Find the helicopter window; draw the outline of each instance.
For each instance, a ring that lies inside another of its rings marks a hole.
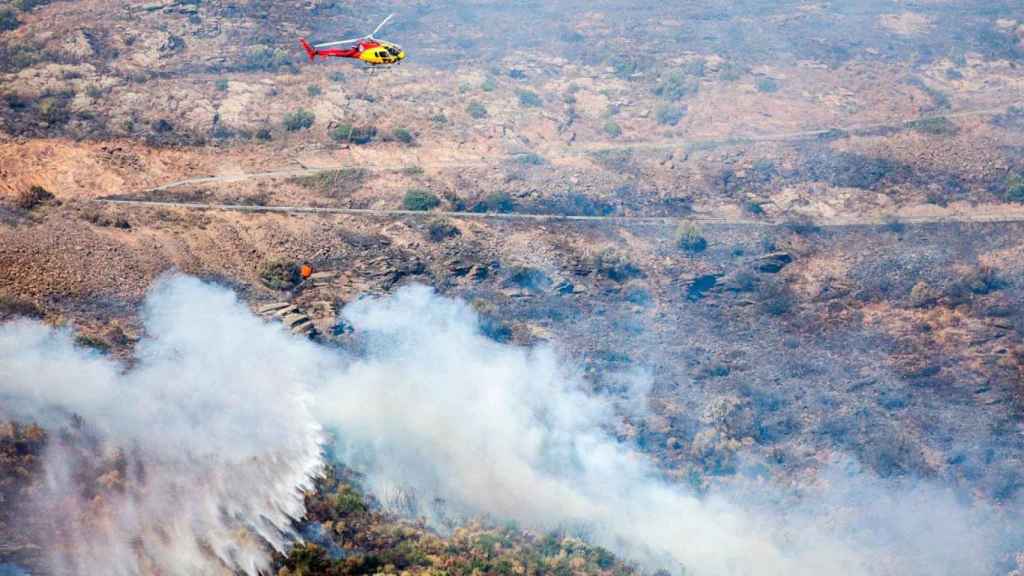
[[[388,51],[392,56],[396,56],[399,54],[399,50],[397,48],[393,47],[388,47]]]

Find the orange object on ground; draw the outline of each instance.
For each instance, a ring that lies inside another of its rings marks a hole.
[[[302,279],[308,279],[313,273],[313,269],[308,265],[303,265],[300,269],[300,274]]]

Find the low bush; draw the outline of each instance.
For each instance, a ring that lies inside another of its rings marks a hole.
[[[409,189],[406,193],[403,199],[403,207],[405,210],[420,211],[429,211],[439,206],[441,202],[439,198],[434,194],[428,191],[420,189]]]
[[[1015,175],[1008,178],[1005,196],[1007,201],[1019,203],[1024,203],[1024,176],[1019,175]]]
[[[604,127],[604,131],[609,137],[613,138],[617,138],[622,135],[622,130],[621,126],[617,123],[611,120],[610,120],[605,123]]]
[[[4,7],[0,7],[0,31],[9,31],[18,28],[21,24],[20,20],[18,19],[15,11],[9,8]]]
[[[633,151],[628,148],[618,149],[600,150],[590,154],[591,159],[603,168],[614,173],[627,175],[637,173],[638,168],[634,160]]]
[[[392,130],[391,135],[391,139],[406,144],[413,144],[415,141],[415,135],[410,130],[400,127]]]
[[[594,257],[593,266],[596,272],[612,280],[620,283],[631,279],[643,277],[643,273],[626,255],[615,249],[609,248],[600,252]]]
[[[671,101],[678,101],[688,96],[696,94],[699,90],[699,81],[695,78],[685,76],[679,73],[672,73],[667,76],[655,87],[654,92],[656,95]],[[703,75],[703,69],[701,69],[701,75]]]
[[[701,233],[700,228],[692,223],[688,222],[680,225],[676,231],[676,245],[680,250],[691,253],[699,253],[704,251],[708,245],[707,241]]]
[[[31,210],[49,201],[54,199],[54,195],[41,186],[34,185],[22,191],[17,195],[15,202],[16,206],[24,210]]]
[[[215,89],[221,92],[226,92],[229,87],[229,80],[221,78],[215,81]]]
[[[622,79],[627,79],[637,72],[639,68],[637,61],[625,55],[616,55],[609,60],[609,64],[612,68],[615,75]]]
[[[488,77],[482,82],[481,89],[486,92],[493,92],[497,87],[497,83],[494,77]]]
[[[541,107],[543,103],[540,97],[534,92],[527,90],[517,90],[516,93],[521,106],[529,108],[534,108]]]
[[[545,164],[546,162],[544,158],[538,154],[530,152],[530,153],[515,154],[514,161],[518,164],[526,166],[540,166]]]
[[[471,102],[467,107],[467,112],[472,118],[477,119],[482,119],[488,117],[489,114],[487,110],[481,103],[477,102]]]
[[[547,274],[540,269],[526,266],[514,266],[509,269],[505,282],[505,286],[513,286],[532,291],[543,291],[549,289],[553,283]]]
[[[481,213],[487,212],[508,213],[513,212],[516,207],[515,200],[506,192],[493,192],[484,199],[480,201],[473,207],[473,211]]]
[[[656,120],[659,124],[669,126],[674,126],[678,124],[685,115],[685,110],[679,106],[671,105],[664,105],[658,107],[655,114]]]
[[[259,272],[259,276],[264,285],[275,290],[289,290],[293,288],[301,282],[301,277],[299,267],[295,264],[291,262],[281,261],[273,261],[265,264]]]
[[[75,339],[76,345],[93,350],[102,354],[105,354],[109,352],[111,348],[111,344],[100,338],[83,334],[79,334]]]
[[[938,117],[919,120],[908,123],[907,127],[921,133],[937,136],[951,136],[956,135],[959,131],[959,127],[954,123],[945,117]]]
[[[40,120],[52,126],[56,126],[64,124],[70,119],[69,102],[70,98],[64,95],[55,95],[51,96],[46,96],[37,102],[36,107]]]
[[[310,111],[303,109],[299,109],[285,115],[283,122],[285,129],[290,132],[308,129],[312,126],[315,120],[315,115]]]
[[[355,126],[345,123],[337,126],[330,131],[329,136],[338,143],[349,143],[361,145],[369,144],[378,136],[378,129],[374,126]]]
[[[290,181],[299,185],[333,197],[345,196],[358,190],[365,181],[367,174],[366,170],[347,168],[338,170],[332,170],[295,178]]]
[[[791,290],[785,283],[778,282],[767,282],[763,283],[759,286],[758,293],[760,309],[765,313],[774,316],[780,316],[786,314],[793,308],[795,299]]]
[[[275,72],[283,68],[294,69],[294,65],[288,52],[263,45],[257,45],[249,48],[243,61],[242,68],[246,70]]]
[[[461,233],[459,229],[450,223],[445,221],[435,221],[430,224],[428,228],[428,238],[433,242],[441,242],[447,239],[457,237],[461,235]]]
[[[307,87],[307,92],[308,96],[312,97],[316,97],[322,95],[322,90],[319,85],[312,84]]]
[[[30,301],[16,297],[0,296],[0,319],[17,317],[26,318],[42,318],[42,312],[35,304]]]
[[[756,88],[759,92],[766,93],[773,93],[778,91],[780,87],[779,83],[776,79],[769,77],[759,77],[756,82]]]

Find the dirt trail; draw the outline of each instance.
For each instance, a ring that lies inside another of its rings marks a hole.
[[[641,225],[673,226],[684,220],[714,225],[783,226],[785,222],[748,219],[705,213],[697,213],[686,217],[628,216],[569,216],[553,214],[482,213],[438,211],[424,212],[396,209],[329,208],[302,206],[255,206],[251,205],[117,199],[102,199],[95,202],[123,206],[176,208],[260,213],[333,214],[393,217],[434,217],[501,220],[602,222]],[[959,118],[1000,114],[1021,103],[1015,102],[1004,106],[927,115],[905,121],[863,124],[803,131],[733,137],[726,139],[691,140],[681,139],[634,143],[597,143],[573,146],[568,153],[577,154],[610,149],[649,149],[739,144],[812,138],[840,131],[849,133],[904,126],[912,122],[941,118]],[[880,226],[922,224],[969,223],[1005,223],[1024,222],[1024,207],[1010,206],[990,206],[927,214],[866,215],[817,219],[814,224],[824,227]],[[165,191],[183,186],[244,181],[265,178],[285,178],[314,175],[338,169],[339,167],[301,167],[283,168],[262,172],[200,177],[171,182],[143,192]],[[489,162],[485,159],[475,160],[429,162],[425,167],[436,169],[486,166]],[[372,170],[401,170],[401,166],[384,165],[368,166],[363,163],[360,168]]]
[[[683,222],[693,222],[712,225],[775,227],[788,225],[785,221],[755,220],[704,213],[695,213],[685,217],[631,216],[571,216],[552,214],[499,213],[484,213],[441,211],[417,211],[397,209],[375,209],[333,208],[298,206],[263,206],[186,202],[103,199],[95,202],[121,206],[262,213],[311,214],[333,214],[361,216],[437,218],[493,220],[599,222],[636,225],[675,226]],[[1024,222],[1024,207],[1008,206],[998,206],[983,210],[930,215],[889,215],[840,217],[814,220],[814,225],[824,228],[973,223],[1009,223]]]

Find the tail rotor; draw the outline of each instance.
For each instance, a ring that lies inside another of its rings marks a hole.
[[[306,52],[311,62],[315,60],[316,56],[319,54],[317,50],[307,42],[304,38],[300,38],[300,42],[302,46]]]

